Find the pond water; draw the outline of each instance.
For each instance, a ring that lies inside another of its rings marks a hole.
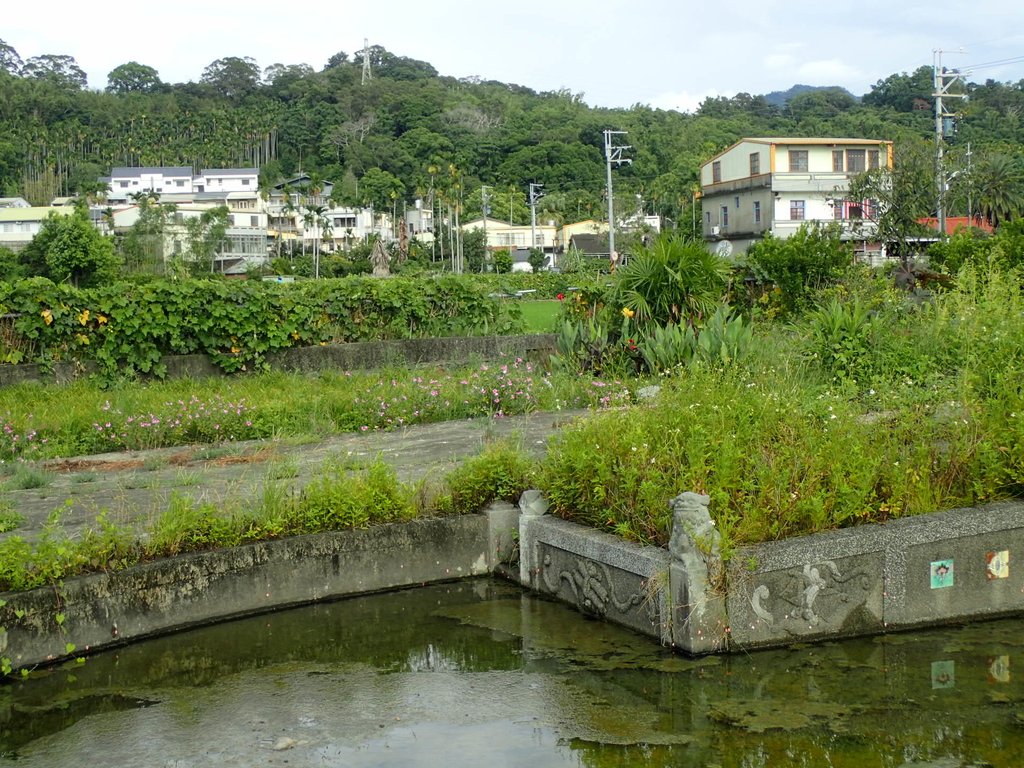
[[[322,604],[179,633],[91,657],[85,663],[42,671],[0,687],[0,764],[43,767],[354,766],[765,766],[1014,766],[1024,764],[1024,633],[1018,620],[724,657],[689,659],[672,655],[646,638],[588,618],[500,581],[484,579]]]

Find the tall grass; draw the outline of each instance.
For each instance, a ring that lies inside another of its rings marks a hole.
[[[790,355],[776,338],[773,356],[763,350],[744,365],[727,369],[689,368],[668,379],[657,403],[603,414],[567,430],[550,448],[541,483],[557,514],[643,541],[666,544],[669,530],[668,500],[685,489],[710,494],[712,512],[729,545],[762,541],[1019,495],[1024,486],[1024,303],[1019,276],[967,271],[957,289],[914,311],[907,309],[906,296],[885,296],[869,311],[857,300],[832,302],[811,314],[790,341]]]

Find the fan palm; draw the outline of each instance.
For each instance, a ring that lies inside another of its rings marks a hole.
[[[702,244],[688,241],[672,234],[663,234],[648,247],[640,249],[617,273],[613,293],[616,303],[633,313],[634,321],[641,326],[692,323],[711,313],[720,302],[727,284],[728,266],[723,260],[706,250]]]
[[[986,220],[994,226],[1017,217],[1024,211],[1024,166],[1020,159],[1004,154],[994,154],[988,156],[979,166],[975,174],[975,180],[979,193],[981,211]]]

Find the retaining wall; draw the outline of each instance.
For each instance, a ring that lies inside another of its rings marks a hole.
[[[365,370],[391,365],[411,365],[429,363],[463,364],[476,360],[495,360],[505,357],[520,357],[536,360],[545,359],[556,351],[556,337],[552,333],[509,336],[427,338],[353,343],[291,348],[268,355],[267,361],[271,368],[300,372],[313,372],[327,370]],[[25,382],[52,382],[63,384],[95,373],[98,369],[94,362],[56,362],[49,369],[36,364],[0,365],[0,387]],[[164,357],[162,361],[167,367],[167,378],[188,378],[198,379],[227,375],[204,355],[177,355]]]
[[[1024,613],[1024,544],[1024,501],[951,511],[739,548],[727,564],[722,562],[704,497],[686,493],[673,502],[674,528],[670,548],[642,547],[611,535],[549,516],[539,492],[526,492],[518,506],[494,504],[484,514],[423,520],[363,530],[297,537],[157,561],[120,572],[71,579],[59,587],[0,595],[0,656],[10,657],[15,668],[48,663],[68,656],[68,642],[80,653],[218,620],[346,596],[493,573],[519,549],[518,570],[500,570],[527,587],[692,654],[738,651]]]
[[[510,557],[516,511],[506,504],[486,514],[421,520],[354,531],[303,536],[166,559],[122,571],[70,579],[61,586],[0,595],[0,655],[10,658],[14,668],[46,664],[70,655],[66,644],[73,643],[77,654],[220,620],[346,596],[489,574],[501,559]]]

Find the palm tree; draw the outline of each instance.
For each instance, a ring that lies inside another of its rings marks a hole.
[[[320,230],[321,226],[325,223],[325,213],[327,209],[324,205],[310,205],[305,207],[305,212],[303,216],[303,220],[306,226],[311,226],[314,233],[313,246],[314,278],[319,278]],[[303,237],[303,243],[305,243],[305,237]]]
[[[1000,153],[986,156],[978,165],[973,174],[975,186],[979,195],[979,206],[983,217],[993,226],[1020,216],[1024,208],[1024,166],[1019,158]]]
[[[672,234],[662,234],[647,247],[641,248],[615,275],[614,299],[639,326],[693,323],[697,320],[712,313],[723,297],[728,277],[728,265],[705,248],[702,243],[688,242],[683,237]]]

